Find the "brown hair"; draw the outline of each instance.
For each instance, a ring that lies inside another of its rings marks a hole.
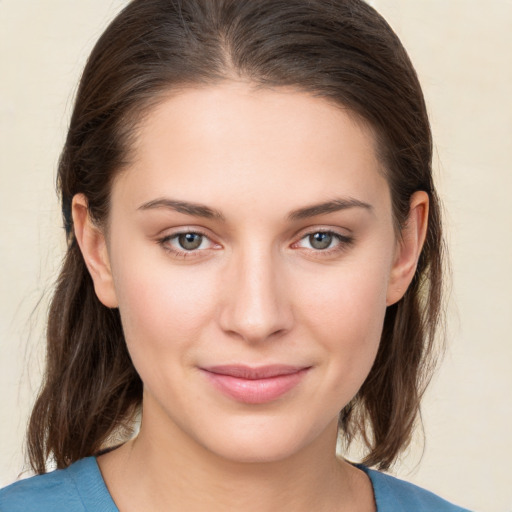
[[[110,189],[114,175],[126,164],[138,121],[167,92],[189,85],[214,84],[236,76],[262,87],[288,86],[324,97],[351,110],[373,128],[391,192],[395,221],[398,228],[406,221],[411,194],[420,189],[429,193],[430,201],[428,234],[413,281],[402,300],[387,309],[380,347],[373,368],[356,397],[340,412],[340,433],[347,442],[360,435],[369,448],[364,463],[386,469],[409,442],[419,410],[420,399],[433,367],[435,331],[440,319],[442,242],[439,207],[431,172],[432,146],[431,133],[422,92],[414,69],[396,34],[375,10],[360,0],[134,0],[117,16],[98,41],[84,70],[59,167],[58,180],[68,241],[67,251],[50,310],[47,332],[47,367],[42,388],[33,410],[28,431],[28,453],[33,470],[44,473],[48,459],[53,458],[59,469],[96,452],[125,436],[142,401],[142,384],[127,353],[119,313],[100,304],[74,236],[70,212],[73,195],[81,192],[87,197],[91,216],[100,224],[108,217]]]

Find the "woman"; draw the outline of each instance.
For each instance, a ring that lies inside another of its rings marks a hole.
[[[97,43],[83,74],[59,168],[58,178],[69,245],[49,315],[47,373],[30,421],[28,442],[31,465],[41,475],[4,489],[0,495],[0,510],[241,510],[461,510],[438,497],[367,467],[388,468],[409,442],[435,355],[433,342],[440,311],[442,247],[439,207],[431,175],[432,140],[421,88],[404,48],[384,20],[360,0],[236,0],[134,0],[112,23]],[[346,444],[360,437],[369,449],[361,466],[335,456],[338,439]],[[62,471],[44,474],[51,458]],[[131,435],[140,414],[140,430]]]

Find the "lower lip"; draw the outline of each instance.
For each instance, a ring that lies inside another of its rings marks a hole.
[[[237,401],[249,404],[261,404],[270,402],[276,400],[290,391],[299,384],[309,369],[305,368],[294,373],[259,379],[247,379],[205,371],[206,376],[215,387],[224,394]]]

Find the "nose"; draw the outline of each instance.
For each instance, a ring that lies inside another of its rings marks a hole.
[[[291,304],[287,292],[286,281],[276,259],[279,259],[269,251],[254,248],[247,250],[239,257],[234,256],[229,265],[229,269],[224,277],[222,309],[220,313],[220,325],[223,331],[251,343],[261,342],[282,335],[291,329],[293,322],[293,316]]]

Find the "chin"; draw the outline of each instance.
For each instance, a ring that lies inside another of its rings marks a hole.
[[[268,440],[263,440],[257,442],[253,441],[232,443],[230,446],[221,447],[217,447],[216,454],[220,457],[231,462],[243,464],[260,464],[273,463],[285,460],[291,457],[302,450],[300,445],[291,445],[285,442],[268,442]]]
[[[326,435],[332,439],[332,452],[335,453],[337,417],[332,424],[335,428],[304,428],[304,424],[299,430],[293,430],[294,422],[296,427],[297,423],[289,420],[282,424],[278,424],[274,421],[269,421],[265,424],[240,426],[236,428],[221,428],[215,432],[209,431],[209,438],[204,440],[204,446],[211,452],[222,458],[231,462],[253,464],[272,463],[282,461],[306,452],[311,445],[321,441]]]

